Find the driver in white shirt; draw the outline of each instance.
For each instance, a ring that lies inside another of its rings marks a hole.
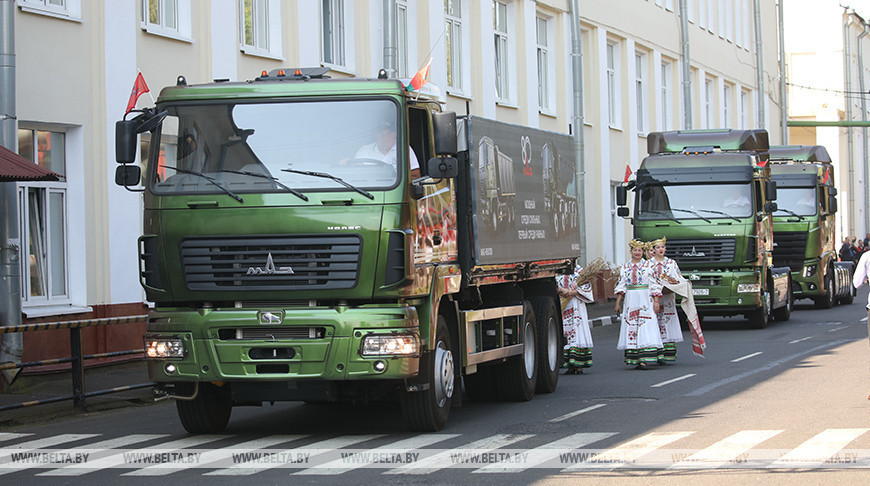
[[[397,152],[396,147],[397,131],[394,121],[383,121],[378,125],[378,129],[375,135],[375,142],[364,145],[357,151],[354,157],[356,159],[371,159],[380,161],[392,165],[395,169],[397,165]],[[411,176],[414,179],[420,177],[420,173],[419,164],[413,148],[409,147]]]

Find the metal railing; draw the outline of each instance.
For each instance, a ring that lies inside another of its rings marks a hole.
[[[140,349],[84,355],[82,351],[81,329],[87,327],[117,325],[144,322],[147,315],[136,315],[123,317],[101,318],[0,327],[0,335],[8,333],[69,329],[70,333],[70,357],[16,363],[12,362],[0,363],[0,371],[38,366],[71,363],[72,385],[72,394],[68,395],[1,406],[0,411],[9,410],[69,400],[73,400],[75,406],[82,411],[87,411],[86,398],[113,393],[153,386],[155,383],[145,383],[100,390],[89,392],[85,392],[84,360],[106,358],[138,354],[143,354],[145,349]]]

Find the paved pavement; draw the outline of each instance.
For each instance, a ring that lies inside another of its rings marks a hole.
[[[82,412],[76,407],[72,399],[56,400],[61,397],[71,397],[73,393],[71,372],[52,372],[39,374],[20,373],[18,377],[5,393],[0,392],[0,431],[7,430],[37,422],[41,422],[79,415],[87,415],[122,407],[151,405],[153,401],[151,386],[147,386],[89,397],[85,399],[87,410]],[[143,361],[135,360],[87,368],[85,372],[84,389],[86,393],[95,393],[107,390],[149,384],[149,379]],[[613,324],[614,300],[587,305],[588,316],[593,327]],[[18,406],[24,403],[32,404],[24,407]],[[3,407],[18,407],[6,410]]]

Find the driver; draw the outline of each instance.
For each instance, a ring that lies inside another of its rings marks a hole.
[[[364,145],[357,151],[354,157],[356,159],[371,159],[380,161],[389,164],[395,169],[397,165],[397,156],[396,147],[397,133],[395,121],[391,120],[384,120],[376,127],[375,140],[373,143]],[[411,176],[414,179],[420,177],[420,173],[419,164],[413,148],[409,147]]]

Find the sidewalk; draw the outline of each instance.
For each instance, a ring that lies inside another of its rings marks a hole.
[[[0,411],[0,430],[9,429],[35,422],[45,422],[59,418],[104,411],[122,407],[135,406],[146,406],[154,403],[150,387],[140,388],[86,398],[87,412],[80,412],[71,399],[56,402]],[[38,374],[20,374],[6,393],[0,393],[0,407],[11,406],[22,403],[51,400],[59,397],[72,395],[72,379],[69,371]],[[93,392],[148,383],[149,381],[144,361],[135,360],[86,368],[84,382],[85,393]],[[612,324],[614,301],[610,300],[586,305],[590,323],[594,328]]]

